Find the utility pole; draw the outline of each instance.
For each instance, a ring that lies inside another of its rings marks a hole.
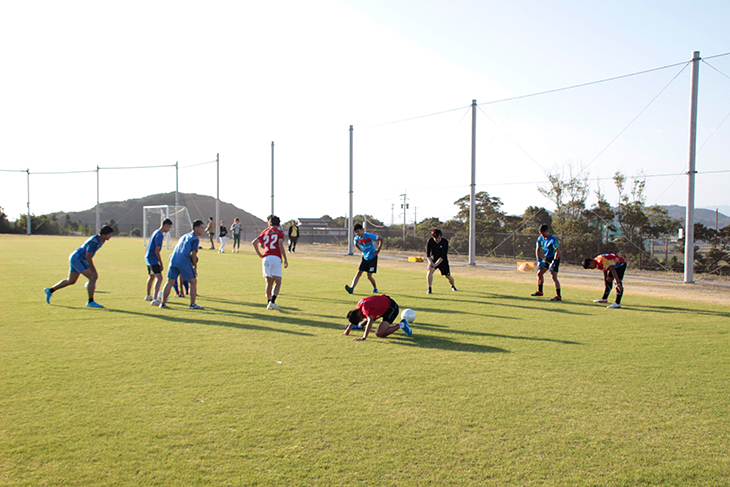
[[[269,214],[274,215],[274,210],[274,143],[272,140],[271,145],[271,213]]]
[[[26,170],[27,176],[27,226],[27,235],[31,235],[32,228],[31,225],[30,199],[30,173],[29,169]],[[97,232],[98,234],[98,227]]]
[[[216,235],[219,235],[218,226],[219,228],[221,218],[220,211],[220,172],[219,157],[219,153],[217,153],[216,158],[217,181],[216,204],[216,219],[214,227]],[[220,241],[219,238],[216,240]]]
[[[688,181],[688,198],[686,212],[685,227],[685,246],[684,283],[694,283],[694,223],[695,177],[697,114],[699,71],[700,52],[696,50],[693,54],[692,67],[692,77],[690,119],[689,156]]]
[[[354,238],[353,221],[354,216],[353,211],[353,125],[350,125],[349,130],[349,205],[348,228],[348,255],[353,255],[353,242]]]
[[[470,199],[469,226],[469,266],[476,266],[475,258],[476,248],[475,228],[476,210],[475,194],[476,176],[476,112],[477,104],[476,100],[472,100],[472,133],[471,168]]]
[[[99,170],[99,166],[97,165],[96,171],[97,179],[97,191],[96,214],[96,233],[98,234],[100,231],[100,208],[99,204],[100,194]]]
[[[406,222],[407,210],[409,207],[408,203],[406,201],[406,194],[402,194],[400,195],[403,199],[403,204],[402,202],[401,207],[403,211],[403,231],[402,233],[404,242],[405,242],[406,234]]]
[[[394,203],[392,203],[391,206],[391,226],[394,225]]]

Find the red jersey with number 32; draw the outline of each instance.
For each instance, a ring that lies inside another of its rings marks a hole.
[[[258,240],[264,249],[263,257],[274,255],[282,258],[280,247],[284,241],[284,232],[277,228],[270,227],[265,230],[259,235]]]

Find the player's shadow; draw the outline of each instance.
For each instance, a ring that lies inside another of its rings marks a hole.
[[[492,346],[459,342],[442,336],[420,335],[415,335],[409,338],[403,337],[398,337],[395,339],[388,338],[389,342],[401,346],[428,349],[434,349],[457,352],[484,353],[514,353],[508,350]]]
[[[631,305],[621,309],[620,312],[623,312],[635,310],[652,312],[667,313],[686,313],[696,315],[712,316],[726,318],[730,318],[730,312],[724,311],[717,311],[704,309],[690,308],[686,308],[674,306],[663,306],[635,305]]]
[[[310,333],[299,332],[238,322],[230,322],[218,320],[205,319],[204,316],[212,314],[207,310],[193,311],[197,317],[186,318],[182,318],[178,315],[173,316],[168,314],[170,310],[160,310],[160,313],[147,313],[116,309],[106,308],[107,311],[120,314],[133,315],[177,323],[181,322],[198,325],[213,326],[222,326],[240,329],[258,331],[274,332],[293,335],[306,336],[314,336]],[[237,312],[238,317],[242,319],[248,318],[261,320],[267,316],[251,313]],[[300,323],[297,319],[296,323]]]

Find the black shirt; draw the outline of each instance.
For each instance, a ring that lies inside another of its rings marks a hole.
[[[448,245],[448,240],[444,238],[438,243],[433,239],[435,238],[430,238],[427,243],[426,252],[427,256],[431,256],[433,261],[436,262],[440,257],[443,261],[447,261]]]

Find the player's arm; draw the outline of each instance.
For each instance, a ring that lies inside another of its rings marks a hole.
[[[280,251],[284,265],[284,268],[288,268],[288,261],[285,247],[283,246],[285,245],[280,245]]]
[[[374,317],[367,317],[364,333],[362,337],[359,337],[352,340],[354,341],[365,341],[368,336],[372,327],[374,321]]]
[[[383,241],[383,240],[381,237],[377,236],[376,235],[378,244],[376,251],[375,250],[375,255],[378,255],[382,247]]]
[[[86,260],[89,265],[89,268],[93,273],[98,275],[97,271],[93,262],[93,260],[94,254],[87,252],[86,255]]]
[[[163,265],[160,250],[161,250],[161,246],[156,246],[155,249],[155,254],[157,259],[159,263],[160,268],[161,272],[163,269]]]
[[[623,292],[623,288],[621,280],[619,278],[615,269],[615,265],[611,265],[609,268],[615,282],[617,291],[622,292]]]
[[[197,250],[193,250],[190,254],[191,262],[194,268],[195,267],[196,267],[198,263],[198,258],[197,254],[198,252]]]
[[[263,258],[263,256],[259,248],[259,241],[258,237],[251,241],[253,247],[260,258]]]
[[[539,243],[536,243],[535,256],[536,260],[539,261],[540,261],[540,255],[539,253],[540,247]]]
[[[555,252],[554,261],[557,260],[559,260],[561,255],[561,249],[559,248],[557,248]]]

